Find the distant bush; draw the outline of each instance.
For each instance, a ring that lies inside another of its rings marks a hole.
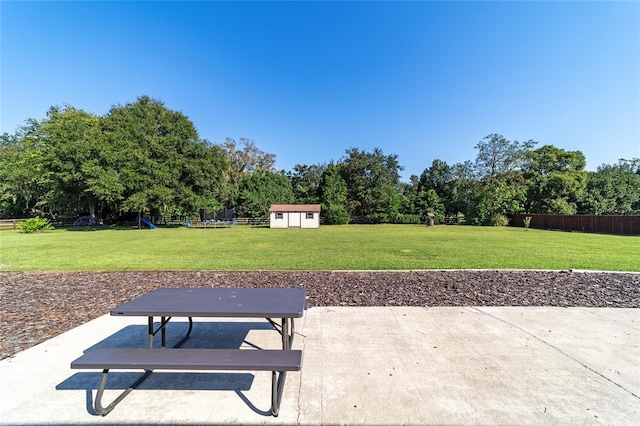
[[[18,223],[18,225],[22,232],[27,233],[35,233],[44,231],[49,230],[55,229],[48,219],[39,217],[34,217]]]
[[[410,214],[399,214],[394,223],[401,224],[419,224],[424,223],[424,222],[420,215]]]
[[[348,224],[350,216],[348,211],[345,206],[335,205],[323,205],[322,210],[322,214],[324,218],[324,224]]]
[[[495,214],[491,216],[489,220],[489,224],[495,226],[506,226],[510,223],[510,219],[504,215],[500,214]]]
[[[451,215],[444,217],[443,216],[443,221],[442,223],[449,225],[461,224],[465,224],[465,215],[462,213],[458,213],[455,215]]]
[[[388,214],[384,213],[371,213],[366,216],[366,219],[368,223],[375,224],[388,223],[389,219]]]

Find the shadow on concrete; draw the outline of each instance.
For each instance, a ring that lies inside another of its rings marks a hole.
[[[139,390],[234,391],[243,402],[259,415],[270,416],[271,412],[258,409],[242,392],[252,389],[254,374],[227,372],[222,373],[200,372],[154,372],[134,389]],[[266,322],[195,322],[190,338],[180,347],[189,348],[236,349],[245,345],[257,350],[262,348],[246,340],[251,330],[273,330],[273,326]],[[124,348],[146,347],[148,343],[148,327],[143,325],[130,325],[113,334],[84,350],[85,353],[97,348],[119,347]],[[86,390],[86,410],[93,415],[99,415],[95,412],[93,395],[97,388],[102,372],[81,372],[72,375],[56,386],[56,390]],[[116,372],[110,373],[105,390],[127,390],[143,373],[136,372]],[[180,340],[188,328],[188,322],[170,322],[167,326],[167,347]],[[154,339],[154,347],[160,347],[159,332]],[[159,323],[155,323],[154,327],[158,327]]]
[[[244,344],[259,350],[261,348],[246,340],[249,333],[254,330],[273,330],[273,326],[266,321],[262,322],[202,322],[194,321],[193,329],[190,338],[180,347],[185,348],[206,348],[229,349],[238,349]],[[88,352],[96,348],[125,348],[148,347],[148,327],[144,325],[130,325],[87,348],[84,352]],[[167,337],[166,346],[171,347],[181,339],[188,329],[188,322],[169,322],[166,333]],[[154,347],[160,347],[160,332],[154,338]],[[159,322],[155,322],[154,328],[159,327]]]
[[[248,373],[195,373],[181,372],[177,373],[165,372],[152,373],[143,383],[136,387],[136,391],[152,390],[207,391],[233,391],[256,413],[267,416],[271,412],[264,412],[256,408],[242,393],[251,389],[255,375]],[[98,416],[94,408],[94,394],[97,389],[101,374],[100,372],[81,372],[73,375],[56,386],[56,390],[85,390],[86,398],[85,404],[88,413]],[[143,373],[133,372],[111,372],[105,389],[124,391],[134,383]]]

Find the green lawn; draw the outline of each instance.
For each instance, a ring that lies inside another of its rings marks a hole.
[[[224,229],[169,228],[130,230],[107,229],[95,231],[58,230],[37,234],[23,234],[16,231],[0,231],[0,270],[109,270],[353,270],[462,269],[576,269],[622,271],[640,271],[640,238],[636,237],[545,231],[530,229],[502,227],[384,225],[347,225],[343,226],[323,226],[319,229],[272,229],[261,227],[238,226]]]

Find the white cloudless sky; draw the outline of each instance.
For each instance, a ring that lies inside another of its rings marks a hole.
[[[29,118],[43,119],[49,107],[67,105],[98,115],[106,115],[111,107],[131,103],[144,94],[162,101],[167,108],[185,113],[193,122],[201,137],[219,144],[227,137],[252,139],[261,150],[277,155],[277,169],[291,170],[296,164],[317,164],[340,160],[351,146],[369,151],[378,146],[386,154],[397,154],[405,180],[429,167],[435,158],[451,164],[475,159],[477,143],[494,132],[510,140],[531,140],[585,153],[588,170],[626,158],[640,158],[640,2],[520,1],[327,2],[101,1],[5,1],[0,2],[0,132],[12,133]]]

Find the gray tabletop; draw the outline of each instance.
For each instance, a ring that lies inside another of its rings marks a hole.
[[[306,305],[306,290],[302,288],[162,288],[143,295],[131,301],[118,306],[110,311],[111,316],[145,316],[208,317],[285,318],[299,318],[303,316]]]

